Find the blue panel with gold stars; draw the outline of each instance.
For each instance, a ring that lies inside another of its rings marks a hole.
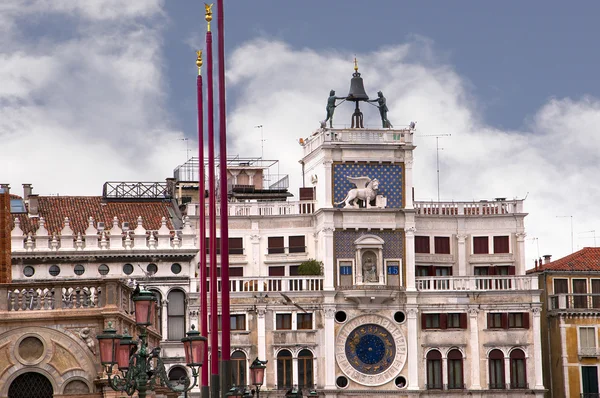
[[[396,352],[396,348],[394,340],[391,334],[384,328],[375,324],[366,324],[356,328],[349,334],[345,344],[345,350],[346,356],[350,364],[358,371],[364,374],[371,375],[382,373],[390,367],[394,360]]]
[[[333,163],[333,191],[334,203],[342,202],[345,198],[349,191],[356,187],[345,177],[358,177],[365,176],[370,178],[379,180],[379,187],[378,194],[385,196],[387,199],[387,208],[402,208],[403,183],[402,178],[402,164],[356,163]],[[343,203],[335,207],[344,207]]]

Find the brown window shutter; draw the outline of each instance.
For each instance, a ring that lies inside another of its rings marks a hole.
[[[529,329],[530,325],[529,324],[529,314],[530,313],[526,312],[521,316],[523,317],[522,322],[523,320],[523,328],[528,329]]]
[[[303,253],[306,251],[305,248],[305,236],[303,235],[301,236],[290,236],[289,239],[289,253]]]
[[[268,254],[284,253],[284,238],[282,237],[268,237]]]
[[[447,329],[447,314],[445,313],[443,313],[439,315],[440,319],[440,329]]]
[[[460,313],[460,328],[463,329],[467,329],[467,313]]]
[[[270,266],[269,269],[269,276],[285,276],[285,267],[283,266]]]
[[[487,236],[485,237],[473,237],[473,253],[476,254],[488,254],[489,252],[488,238]]]
[[[243,267],[230,267],[229,270],[229,276],[234,277],[243,277]]]
[[[415,236],[415,252],[418,253],[423,253],[427,254],[430,253],[430,241],[429,236]]]
[[[300,188],[299,191],[299,199],[302,200],[315,200],[315,189],[316,188],[312,187],[305,188]]]
[[[508,329],[508,313],[502,313],[501,318],[501,325],[503,329]]]
[[[509,236],[495,236],[494,235],[493,240],[494,253],[509,253]]]
[[[487,328],[492,328],[492,315],[493,314],[489,313],[487,315]]]
[[[508,269],[508,274],[511,275],[515,275],[515,266],[509,266]]]
[[[434,237],[434,245],[435,253],[438,254],[450,254],[450,241],[449,237]]]
[[[422,313],[421,314],[421,328],[423,329],[427,329],[426,324],[426,314]]]
[[[490,266],[488,269],[488,275],[496,275],[496,267],[494,266]]]

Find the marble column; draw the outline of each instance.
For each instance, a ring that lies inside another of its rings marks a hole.
[[[324,388],[328,390],[336,389],[335,380],[335,325],[334,320],[336,309],[335,311],[335,306],[324,306],[324,316],[325,320],[324,341],[322,355],[324,355],[325,379],[325,384]]]
[[[321,247],[323,256],[322,257],[324,272],[324,290],[328,290],[330,291],[334,290],[334,276],[335,272],[334,257],[334,229],[330,227],[324,227],[322,231],[321,242],[322,242]]]
[[[403,191],[405,202],[405,209],[413,209],[414,207],[412,197],[412,187],[413,189],[412,180],[412,167],[413,165],[412,152],[405,152],[405,156],[404,167],[405,167],[404,174],[404,191]]]
[[[161,304],[161,331],[163,340],[166,340],[168,335],[168,300],[164,299],[163,299],[160,304]]]
[[[297,358],[298,353],[296,353],[294,357],[292,359],[292,384],[294,385],[298,385],[299,383],[299,375],[298,360],[298,356]]]
[[[535,383],[535,389],[544,389],[543,381],[542,366],[542,359],[541,336],[541,307],[535,307],[532,309],[533,321],[533,357],[534,361]]]
[[[266,359],[266,322],[265,318],[266,314],[266,305],[257,306],[257,347],[258,357],[261,361]]]
[[[481,389],[480,370],[480,365],[481,359],[480,355],[478,318],[479,310],[476,308],[471,308],[468,310],[469,318],[470,339],[469,340],[471,364],[471,389]]]
[[[418,370],[420,361],[419,360],[418,329],[418,321],[417,323],[418,312],[416,308],[407,308],[407,351],[408,373],[407,381],[408,385],[407,390],[419,390],[419,374]]]
[[[522,232],[516,234],[517,242],[517,250],[518,258],[517,256],[518,261],[516,265],[515,274],[518,275],[525,275],[526,264],[525,251],[525,243],[526,233]]]
[[[333,208],[333,193],[332,186],[333,188],[332,175],[332,166],[333,162],[330,160],[325,160],[323,163],[325,178],[323,186],[325,191],[325,199],[323,203],[319,203],[319,206],[323,208]]]

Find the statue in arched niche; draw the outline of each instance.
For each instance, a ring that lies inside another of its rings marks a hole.
[[[371,251],[365,251],[362,257],[362,261],[363,281],[366,283],[374,283],[378,282],[377,263],[377,258],[375,254]]]

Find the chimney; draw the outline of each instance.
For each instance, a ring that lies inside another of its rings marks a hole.
[[[4,189],[4,190],[10,194],[10,185],[7,183],[0,183],[0,188]]]
[[[536,258],[535,263],[535,270],[539,269],[538,268],[538,261]]]
[[[28,207],[28,212],[30,216],[32,216],[36,217],[39,215],[38,200],[38,194],[30,194],[28,200],[29,200]]]
[[[32,193],[32,184],[25,183],[27,184],[22,184],[23,188],[23,200],[28,200],[29,197]]]
[[[170,178],[166,178],[166,190],[165,195],[168,195],[169,198],[175,198],[176,196],[177,185],[177,181],[175,178],[169,177]]]
[[[547,264],[551,262],[551,255],[545,255],[543,256],[544,260],[544,264]]]

